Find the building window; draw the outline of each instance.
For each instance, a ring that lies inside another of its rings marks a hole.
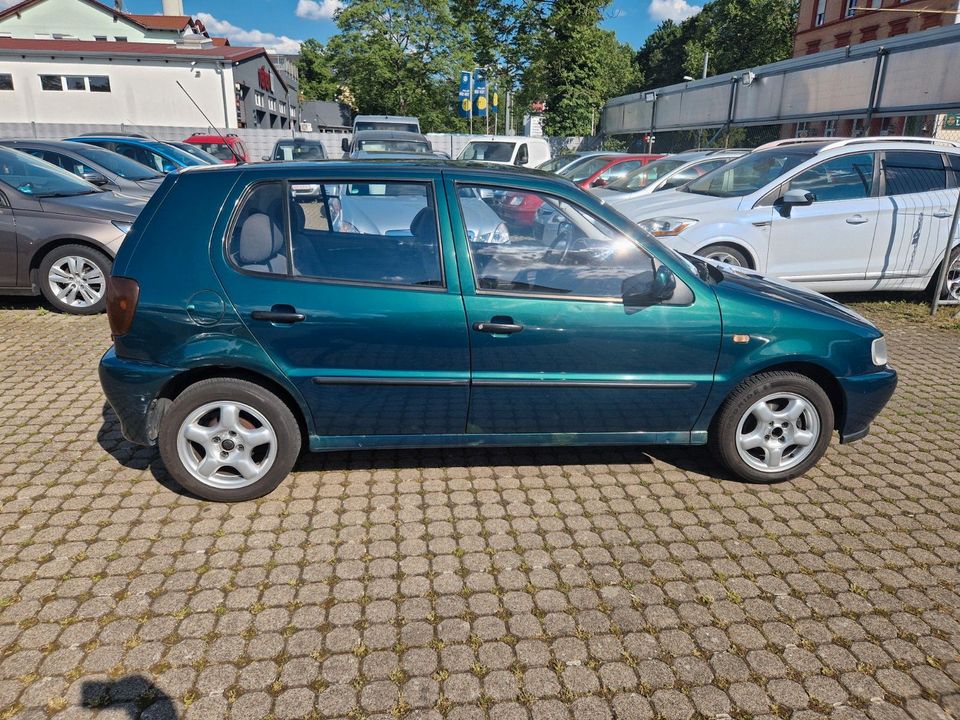
[[[826,121],[824,125],[823,136],[826,137],[834,137],[836,134],[836,126],[837,122],[834,118]]]
[[[88,76],[89,86],[89,90],[92,92],[105,92],[109,93],[111,91],[110,80],[108,76]]]
[[[815,17],[815,26],[819,27],[824,24],[825,20],[826,0],[818,0],[817,10]]]
[[[282,115],[287,113],[287,105],[285,102],[281,101],[279,104],[279,111]]]
[[[795,135],[796,138],[806,138],[809,134],[808,123],[804,121],[805,122],[798,122],[796,126],[796,130]]]
[[[14,88],[12,74],[0,74],[0,91],[12,91]]]
[[[922,15],[921,30],[928,29],[934,27],[940,27],[942,23],[942,15],[937,13],[926,13]]]
[[[108,36],[101,36],[95,35],[94,38],[95,41],[104,42],[108,40]]]
[[[127,42],[128,40],[127,36],[115,36],[115,41],[120,42]]]
[[[905,34],[909,32],[908,26],[909,18],[904,18],[889,22],[889,37]]]
[[[816,40],[815,41],[811,41],[806,44],[806,54],[811,55],[816,53],[820,51],[821,40]]]
[[[264,94],[258,91],[255,91],[255,105],[259,108],[264,108],[265,104]]]
[[[63,91],[63,86],[62,77],[58,75],[40,75],[41,88],[45,91]]]
[[[67,76],[63,79],[65,80],[66,89],[72,91],[86,91],[86,78],[82,76]]]
[[[269,97],[267,100],[267,105],[269,110],[273,112],[277,111],[277,102],[275,98]]]

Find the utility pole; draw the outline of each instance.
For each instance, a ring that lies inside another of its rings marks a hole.
[[[708,67],[710,55],[709,51],[706,50],[704,59],[702,75],[702,79],[705,79],[707,77]]]

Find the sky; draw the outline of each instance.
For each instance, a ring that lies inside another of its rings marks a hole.
[[[233,44],[248,45],[261,45],[283,53],[296,53],[299,42],[312,37],[324,42],[336,29],[332,18],[340,4],[340,0],[262,0],[239,2],[235,0],[184,0],[185,13],[201,18],[212,35],[228,36]],[[681,20],[696,13],[702,0],[694,0],[697,4],[682,0],[615,0],[605,11],[604,27],[614,31],[619,39],[638,49],[649,34],[665,19]],[[124,0],[124,10],[135,13],[159,13],[162,0]],[[12,4],[16,0],[0,0],[0,7]]]

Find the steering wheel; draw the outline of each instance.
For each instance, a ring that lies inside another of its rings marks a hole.
[[[545,253],[543,257],[544,261],[549,261],[559,244],[563,242],[563,248],[556,262],[561,265],[563,264],[573,246],[575,240],[571,226],[568,225],[565,229],[559,230],[557,236]]]

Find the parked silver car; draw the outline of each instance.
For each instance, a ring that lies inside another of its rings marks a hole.
[[[110,274],[113,258],[145,202],[139,198],[103,190],[71,173],[26,153],[0,146],[0,294],[33,295],[42,294],[56,309],[73,314],[95,314],[105,309],[106,281]]]
[[[95,146],[72,142],[51,140],[26,140],[0,140],[0,145],[20,150],[59,167],[103,189],[119,192],[146,200],[150,198],[162,181],[163,175],[144,165],[120,154]]]
[[[693,150],[667,156],[654,161],[602,188],[590,188],[589,190],[614,205],[619,201],[681,186],[734,159],[748,153],[747,149],[718,149],[716,150]]]

